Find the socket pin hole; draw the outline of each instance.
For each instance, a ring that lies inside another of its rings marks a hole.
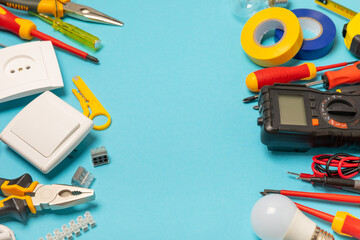
[[[30,66],[26,66],[26,69],[30,69],[32,67]]]
[[[14,73],[15,73],[15,70],[12,70],[9,72]]]
[[[22,71],[23,69],[24,68],[19,68],[18,71]]]

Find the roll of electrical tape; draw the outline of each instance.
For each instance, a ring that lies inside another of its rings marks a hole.
[[[253,62],[261,66],[268,67],[280,65],[288,61],[294,57],[300,49],[303,42],[303,35],[299,21],[294,13],[284,8],[272,7],[263,10],[257,13],[246,22],[241,34],[241,43],[245,52]],[[261,40],[266,33],[276,29],[282,29],[285,33],[281,39],[276,43],[270,46],[261,45]]]
[[[300,50],[295,57],[296,59],[305,60],[311,60],[320,58],[324,56],[329,53],[333,46],[336,35],[336,28],[334,23],[329,17],[322,13],[318,11],[309,9],[296,9],[291,11],[298,17],[302,30],[313,32],[316,36],[308,39],[304,38],[303,44]],[[282,30],[275,30],[275,39],[276,41],[282,38],[283,32]]]

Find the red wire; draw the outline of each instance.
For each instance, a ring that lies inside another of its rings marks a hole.
[[[35,29],[34,28],[31,32],[31,34],[32,36],[42,40],[46,40],[51,41],[54,46],[58,47],[74,54],[86,59],[86,58],[88,55],[88,53],[82,51],[64,43],[64,42],[58,40]]]
[[[355,176],[360,172],[355,172],[351,174],[347,175],[342,174],[342,169],[347,168],[357,168],[359,167],[359,163],[350,163],[347,161],[360,161],[360,158],[351,156],[351,157],[342,156],[338,156],[338,158],[342,158],[340,160],[334,159],[331,162],[329,166],[337,168],[337,170],[339,177],[346,179],[347,179],[351,178]],[[318,171],[315,167],[316,164],[321,165],[326,167],[326,163],[330,160],[328,159],[334,155],[324,154],[322,155],[317,155],[313,157],[313,162],[311,166],[312,169],[315,175],[315,176],[320,177],[328,176],[328,174],[323,172]],[[323,158],[325,159],[320,159]]]

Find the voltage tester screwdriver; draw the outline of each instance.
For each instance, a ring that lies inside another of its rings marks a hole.
[[[25,19],[20,18],[11,13],[3,7],[0,7],[0,30],[3,30],[11,32],[23,39],[30,40],[34,37],[43,40],[47,40],[51,41],[53,45],[86,59],[90,60],[94,62],[99,62],[99,60],[92,56],[87,53],[75,48],[60,41],[37,30],[35,25],[32,21]]]
[[[259,70],[249,74],[246,79],[246,84],[249,90],[255,92],[259,92],[262,87],[268,85],[272,85],[276,83],[289,83],[294,81],[303,80],[310,80],[317,76],[317,72],[322,71],[329,69],[340,67],[355,63],[356,61],[351,62],[346,62],[324,66],[317,67],[312,63],[305,63],[298,66],[290,67],[272,67]]]

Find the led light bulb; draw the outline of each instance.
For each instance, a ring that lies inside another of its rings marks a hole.
[[[288,2],[288,0],[230,0],[230,5],[233,12],[236,16],[243,20],[246,20],[259,11],[269,7],[286,7]]]
[[[251,213],[251,223],[255,233],[260,238],[264,240],[334,240],[333,236],[325,231],[317,227],[316,224],[303,214],[290,199],[282,195],[276,194],[268,195],[260,199],[254,206]]]

